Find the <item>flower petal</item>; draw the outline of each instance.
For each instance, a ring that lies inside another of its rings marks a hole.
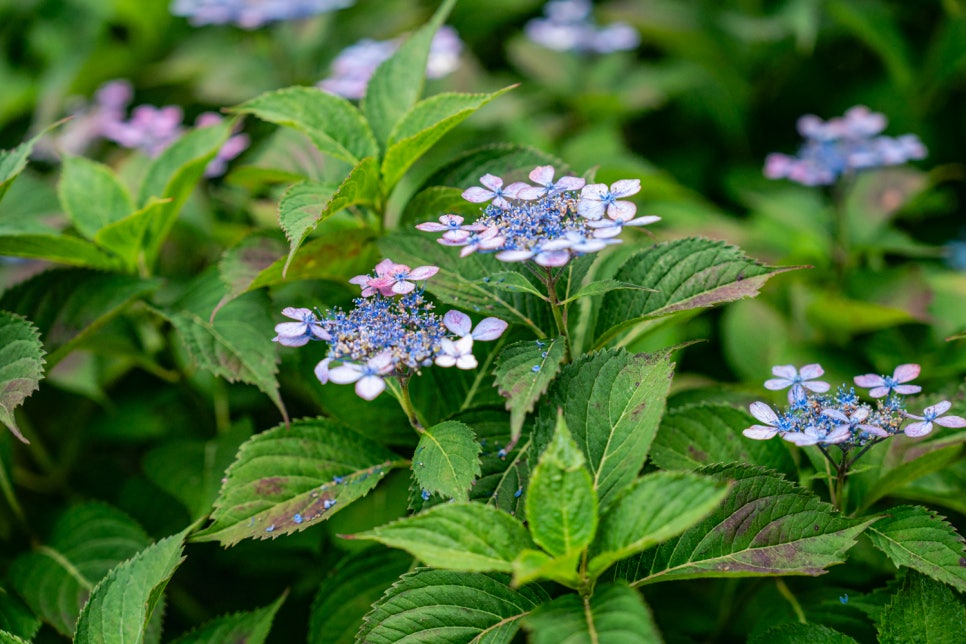
[[[336,367],[328,370],[328,380],[336,384],[348,384],[358,381],[362,376],[362,368],[358,365],[350,363],[344,363]]]
[[[882,437],[888,437],[889,433],[884,429],[877,426],[866,424],[859,423],[858,427],[867,433]]]
[[[292,347],[300,347],[305,345],[309,342],[310,338],[305,335],[294,336],[286,335],[278,335],[272,340],[283,346]]]
[[[895,368],[892,378],[898,382],[907,382],[914,379],[919,376],[921,368],[919,364],[903,364]]]
[[[827,417],[832,418],[841,422],[845,423],[849,423],[849,418],[844,413],[839,410],[835,409],[822,409],[821,414]]]
[[[465,370],[475,369],[478,365],[477,359],[474,357],[472,353],[462,355],[456,359],[456,366],[458,369]]]
[[[435,365],[442,367],[451,367],[456,365],[457,359],[454,355],[442,354],[435,357]]]
[[[923,415],[927,417],[931,416],[934,418],[947,412],[951,407],[951,402],[947,401],[942,401],[925,409]]]
[[[854,381],[857,386],[864,388],[870,388],[882,386],[885,381],[881,376],[873,374],[866,374],[854,377]]]
[[[565,176],[558,181],[556,185],[559,190],[564,191],[571,191],[580,189],[584,187],[586,180],[583,178],[571,176]]]
[[[305,335],[308,331],[308,326],[303,322],[284,322],[276,325],[274,329],[276,333],[282,336],[296,337]]]
[[[555,172],[555,168],[550,165],[546,165],[537,167],[529,173],[530,180],[542,186],[547,186],[552,183]]]
[[[582,197],[578,204],[577,209],[578,215],[591,220],[598,220],[603,217],[605,210],[604,204],[599,200],[594,200],[584,197]]]
[[[316,365],[314,372],[321,384],[326,384],[329,380],[329,371],[328,366],[331,361],[331,358],[325,358]]]
[[[394,283],[391,288],[391,293],[402,295],[412,292],[417,287],[413,282],[402,280]],[[388,295],[387,293],[383,293],[384,295]]]
[[[921,386],[913,385],[898,385],[893,388],[894,393],[903,394],[905,395],[918,393],[922,390]]]
[[[642,226],[657,222],[662,218],[660,216],[649,215],[635,218],[624,222],[624,226]]]
[[[943,417],[934,419],[934,422],[939,425],[949,428],[959,428],[966,427],[966,419],[958,416],[945,416]]]
[[[749,438],[757,440],[767,440],[777,435],[778,431],[775,427],[770,427],[759,425],[755,425],[743,430],[743,435]]]
[[[754,402],[749,407],[751,414],[760,421],[769,425],[775,425],[778,421],[778,417],[775,411],[768,405],[762,402]]]
[[[799,373],[794,365],[779,365],[772,367],[772,372],[773,375],[790,380],[794,380]]]
[[[448,226],[439,223],[433,222],[425,222],[415,226],[416,229],[427,232],[437,232],[450,230]]]
[[[433,266],[420,266],[411,270],[408,275],[408,279],[418,281],[427,279],[435,275],[439,271],[439,267]]]
[[[304,320],[308,315],[314,315],[311,309],[303,308],[287,307],[282,310],[282,315],[297,320]]]
[[[613,220],[624,222],[631,220],[636,213],[637,207],[635,204],[625,201],[617,201],[607,206],[607,216]]]
[[[767,389],[776,391],[783,389],[792,385],[794,381],[784,378],[776,378],[765,381],[764,386]]]
[[[472,324],[469,316],[457,310],[449,310],[443,317],[443,323],[448,330],[459,337],[465,336],[471,332]]]
[[[465,190],[461,195],[463,199],[472,203],[479,203],[487,201],[494,197],[494,193],[479,187],[474,186]]]
[[[507,322],[501,319],[493,317],[489,317],[480,321],[472,331],[472,336],[475,340],[482,341],[489,341],[494,340],[501,336],[508,326]]]
[[[549,251],[539,252],[534,259],[535,263],[541,266],[548,267],[557,267],[566,265],[570,261],[571,257],[569,250],[553,250]]]
[[[375,375],[371,375],[359,379],[355,385],[355,391],[358,396],[366,400],[373,400],[383,392],[386,387],[384,380],[380,377]]]
[[[807,381],[801,383],[801,386],[808,389],[813,392],[820,393],[828,392],[830,388],[830,384],[822,381]]]
[[[824,371],[820,364],[816,363],[812,363],[802,367],[799,372],[800,376],[805,380],[811,380],[820,377],[824,374]]]
[[[636,179],[630,180],[620,180],[610,185],[610,193],[615,197],[625,197],[635,194],[640,191],[640,180]]]
[[[508,250],[497,253],[496,259],[506,262],[518,262],[527,260],[534,256],[534,252],[526,250]]]
[[[479,182],[484,186],[495,192],[499,190],[503,185],[503,181],[500,177],[487,173],[480,178]]]
[[[921,421],[920,422],[912,423],[906,426],[903,431],[907,436],[915,438],[927,435],[932,431],[933,422]]]
[[[880,398],[886,396],[889,392],[889,387],[885,386],[881,386],[870,389],[868,393],[870,397],[875,398]]]

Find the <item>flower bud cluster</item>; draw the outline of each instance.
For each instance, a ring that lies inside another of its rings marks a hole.
[[[809,364],[798,370],[792,365],[775,366],[772,371],[776,377],[765,382],[766,388],[773,390],[789,388],[789,406],[782,412],[763,402],[752,403],[749,410],[760,423],[743,430],[745,437],[761,440],[769,439],[777,435],[797,445],[838,445],[843,451],[881,441],[901,432],[911,437],[920,437],[931,433],[934,424],[951,428],[966,427],[966,421],[962,417],[945,415],[952,403],[944,401],[926,408],[920,416],[907,412],[904,395],[919,393],[922,387],[907,384],[919,375],[921,366],[914,364],[899,365],[892,375],[865,374],[853,378],[857,386],[868,389],[873,403],[861,401],[852,387],[840,386],[834,394],[829,393],[830,384],[816,379],[825,373],[819,364]]]

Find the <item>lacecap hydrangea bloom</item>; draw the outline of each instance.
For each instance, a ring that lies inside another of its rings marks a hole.
[[[886,128],[887,120],[883,114],[870,111],[866,106],[857,106],[848,110],[843,117],[823,121],[815,115],[804,115],[798,121],[798,130],[806,140],[796,156],[774,153],[766,158],[764,173],[770,179],[787,179],[808,186],[833,184],[840,176],[851,174],[862,169],[903,164],[910,160],[926,158],[926,149],[916,135],[908,134],[893,138],[879,134]]]
[[[197,26],[212,24],[233,24],[246,29],[254,29],[270,22],[299,19],[348,7],[354,5],[354,0],[175,0],[171,3],[170,10],[173,15],[187,17],[192,25]]]
[[[417,225],[417,229],[428,232],[443,232],[438,243],[461,248],[461,257],[478,252],[494,252],[498,260],[508,262],[532,261],[544,267],[557,267],[565,265],[574,257],[595,252],[622,241],[616,238],[626,226],[643,226],[659,220],[657,216],[636,217],[636,205],[623,199],[640,191],[640,180],[621,180],[611,184],[586,184],[584,179],[567,175],[555,180],[556,169],[549,165],[536,167],[528,176],[535,185],[518,181],[505,186],[502,178],[487,173],[480,180],[481,186],[470,187],[462,193],[463,198],[473,203],[487,203],[478,219],[465,225],[463,218],[452,214],[441,216],[438,222],[428,222]]]
[[[591,12],[592,6],[590,0],[552,0],[544,6],[545,17],[531,20],[525,25],[525,33],[531,41],[553,50],[603,54],[624,50],[634,50],[640,43],[640,36],[636,29],[624,22],[615,22],[605,26],[599,26],[594,22]]]
[[[354,308],[347,312],[335,307],[324,315],[310,309],[289,307],[281,313],[296,322],[282,322],[275,327],[276,336],[273,340],[284,346],[299,347],[314,341],[327,342],[328,354],[313,370],[321,383],[354,384],[357,395],[370,401],[385,391],[387,378],[405,379],[431,365],[471,369],[478,366],[472,352],[473,342],[495,340],[506,330],[507,322],[493,317],[485,318],[473,327],[469,316],[453,309],[440,318],[417,284],[435,275],[439,268],[432,266],[411,267],[385,259],[375,267],[374,274],[358,275],[349,281],[362,288],[361,296],[354,300]]]
[[[904,395],[919,393],[922,387],[907,384],[919,375],[920,365],[906,364],[898,366],[891,375],[864,374],[854,378],[855,385],[868,389],[873,402],[862,401],[851,386],[839,386],[835,393],[829,393],[830,384],[816,379],[824,373],[819,364],[810,364],[797,371],[792,365],[775,367],[772,373],[780,377],[766,381],[766,388],[777,390],[789,387],[789,405],[781,411],[763,402],[751,403],[750,412],[760,422],[742,431],[747,438],[765,440],[778,436],[797,445],[839,446],[844,453],[855,447],[866,447],[901,433],[911,437],[925,436],[937,425],[950,428],[966,427],[966,419],[946,414],[952,403],[944,401],[928,407],[920,415],[907,412]]]

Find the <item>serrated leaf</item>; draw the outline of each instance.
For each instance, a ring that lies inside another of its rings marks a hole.
[[[379,182],[378,165],[375,157],[367,157],[357,164],[334,193],[330,193],[325,185],[306,182],[293,185],[283,196],[279,204],[279,223],[290,243],[290,250],[283,274],[291,263],[299,247],[305,239],[320,222],[348,207],[355,205],[372,205],[381,199],[381,188]]]
[[[763,285],[770,277],[799,267],[767,267],[749,258],[738,248],[719,241],[702,238],[688,238],[655,245],[630,257],[614,276],[616,280],[635,284],[654,291],[611,291],[604,296],[596,327],[597,345],[601,346],[624,330],[642,321],[755,296]]]
[[[0,255],[46,260],[64,265],[109,270],[116,270],[122,268],[122,261],[117,257],[100,249],[94,244],[78,237],[65,234],[16,234],[0,236]]]
[[[455,4],[455,0],[445,0],[440,5],[429,22],[407,39],[391,57],[380,64],[371,76],[361,108],[378,142],[385,144],[395,126],[417,101],[422,93],[425,82],[426,68],[431,42],[436,32],[443,23]]]
[[[598,585],[591,597],[583,597],[572,593],[561,596],[533,611],[524,622],[534,644],[594,644],[601,641],[610,644],[651,644],[662,641],[649,609],[636,591],[622,584]]]
[[[93,588],[115,565],[132,556],[149,544],[150,540],[142,528],[120,510],[100,503],[90,503],[72,507],[57,520],[46,543],[17,558],[10,567],[9,580],[33,611],[63,635],[69,637],[74,631],[75,623]]]
[[[548,435],[554,410],[558,407],[564,409],[564,418],[576,441],[586,456],[601,508],[606,508],[620,492],[634,481],[643,466],[664,410],[672,373],[672,365],[667,354],[632,354],[622,349],[613,349],[587,355],[564,367],[550,387],[537,419],[537,434]]]
[[[461,190],[478,183],[480,177],[488,173],[503,177],[517,175],[524,176],[537,166],[544,165],[553,165],[562,176],[569,168],[561,159],[537,149],[517,144],[507,144],[501,143],[470,150],[456,157],[445,166],[436,172],[424,183],[424,187],[435,186],[453,186]]]
[[[856,640],[849,636],[821,624],[810,623],[806,624],[783,624],[773,627],[756,637],[749,639],[749,644],[857,644]]]
[[[78,619],[74,639],[75,644],[112,644],[139,643],[143,641],[149,620],[160,601],[165,587],[182,560],[183,543],[185,531],[163,539],[115,567],[94,588]]]
[[[108,166],[85,158],[66,155],[62,161],[62,172],[58,187],[58,193],[61,204],[77,230],[88,239],[93,240],[100,229],[107,225],[119,221],[134,212],[135,206],[130,193]]]
[[[701,469],[697,473],[734,481],[727,498],[705,520],[689,529],[685,533],[641,554],[616,564],[616,575],[637,585],[681,579],[697,578],[790,575],[820,575],[830,566],[844,561],[845,554],[855,543],[855,537],[876,519],[851,519],[842,516],[829,505],[802,488],[764,469],[741,464],[712,465]]]
[[[265,121],[292,128],[306,134],[320,152],[353,164],[358,164],[363,158],[378,155],[378,145],[371,129],[357,108],[344,98],[325,92],[313,87],[290,87],[281,90],[265,93],[231,110],[238,113],[250,113]]]
[[[210,621],[202,626],[174,640],[171,644],[207,644],[216,642],[222,644],[262,644],[269,634],[275,615],[287,596],[287,590],[273,603],[262,608],[247,612],[241,612],[220,617]]]
[[[46,349],[48,371],[74,348],[93,334],[136,299],[146,296],[158,288],[161,282],[130,276],[106,274],[84,269],[55,269],[36,276],[5,292],[0,299],[0,309],[11,311],[29,318],[39,329]]]
[[[895,565],[908,567],[939,581],[950,585],[960,591],[966,591],[966,548],[964,539],[954,528],[935,512],[919,506],[897,506],[889,509],[886,516],[873,523],[866,532],[874,546],[886,554]]]
[[[386,142],[387,149],[381,165],[381,171],[384,185],[388,191],[394,186],[414,162],[446,133],[471,115],[480,108],[513,87],[508,87],[490,94],[470,94],[450,93],[436,95],[419,102],[409,109],[393,127]]]
[[[540,580],[550,580],[574,589],[580,588],[581,578],[577,570],[583,551],[576,550],[566,555],[558,557],[551,557],[543,551],[533,550],[524,550],[513,563],[513,586],[518,587]]]
[[[892,602],[884,607],[877,621],[878,641],[882,644],[955,644],[962,641],[962,636],[966,631],[966,609],[953,591],[945,585],[921,575],[911,574],[906,576],[899,591],[894,595]]]
[[[336,565],[327,578],[322,581],[311,607],[308,638],[309,644],[348,644],[353,642],[365,615],[391,585],[413,566],[413,558],[406,552],[376,546],[347,557]]]
[[[45,352],[37,329],[28,319],[0,310],[0,421],[22,442],[29,443],[18,428],[14,414],[15,409],[21,405],[23,401],[39,388],[39,382],[44,376]]]
[[[691,470],[718,462],[742,462],[769,467],[787,474],[795,474],[796,466],[788,449],[779,441],[759,441],[745,438],[740,432],[756,422],[746,411],[727,405],[710,403],[683,406],[674,409],[664,415],[650,453],[651,461],[660,468],[666,470],[683,469]]]
[[[4,631],[0,630],[0,644],[30,644],[29,640],[24,639],[14,634]]]
[[[516,438],[520,436],[525,418],[533,410],[536,403],[546,391],[550,383],[558,373],[567,354],[566,340],[562,337],[545,340],[528,340],[515,343],[504,348],[498,356],[494,374],[499,393],[507,399],[506,406],[510,413],[511,436]]]
[[[491,505],[523,521],[525,514],[525,490],[529,479],[529,459],[532,443],[528,436],[524,436],[508,453],[503,453],[505,446],[510,440],[509,426],[506,412],[494,409],[480,409],[458,414],[455,418],[473,427],[480,441],[482,469],[480,476],[471,489],[470,498]]]
[[[459,501],[469,501],[468,492],[473,481],[480,473],[480,456],[481,448],[472,429],[465,424],[455,421],[447,421],[427,429],[422,433],[414,455],[412,468],[415,479],[420,489],[432,494],[436,494]]]
[[[679,534],[707,516],[727,495],[729,485],[724,481],[682,472],[656,472],[644,476],[622,493],[601,517],[597,538],[590,549],[589,575],[594,579],[617,561],[638,553]]]
[[[34,614],[26,604],[14,593],[8,587],[0,586],[0,631],[14,637],[25,638],[23,642],[32,639],[40,629],[42,624],[40,617]]]
[[[165,209],[169,207],[171,199],[159,199],[151,197],[144,207],[119,220],[104,226],[93,236],[96,244],[120,257],[123,261],[127,270],[131,273],[136,269],[144,247],[145,238],[152,223],[160,217],[164,216]]]
[[[573,439],[564,419],[563,410],[558,410],[557,422],[552,439],[540,457],[537,465],[531,473],[530,484],[527,490],[526,509],[530,532],[534,541],[554,557],[563,557],[583,550],[593,539],[596,533],[598,518],[597,499],[590,474],[584,466],[586,460],[583,453]]]
[[[492,507],[476,503],[448,503],[362,533],[354,534],[351,538],[377,541],[391,547],[404,549],[428,565],[433,567],[472,572],[500,571],[511,572],[512,562],[521,550],[534,546],[522,523],[509,515]]]
[[[219,275],[229,290],[213,310],[209,321],[213,321],[219,310],[231,301],[250,290],[253,282],[268,268],[278,261],[285,253],[285,244],[274,235],[258,233],[245,238],[237,245],[224,251],[218,264]]]
[[[219,541],[222,545],[230,546],[245,538],[267,539],[303,530],[320,520],[324,520],[365,495],[392,469],[402,464],[390,451],[335,422],[322,418],[295,420],[288,428],[283,425],[256,435],[241,446],[237,458],[228,470],[212,514],[212,524],[192,537],[193,541]]]
[[[428,642],[471,642],[475,644],[510,644],[519,629],[520,619],[549,598],[539,586],[511,589],[507,575],[419,569],[400,578],[366,616],[355,642],[370,644],[389,644],[405,639]]]
[[[26,167],[28,159],[36,143],[53,128],[64,122],[60,121],[47,127],[30,139],[10,150],[0,150],[0,200],[4,196],[12,183],[22,172]]]

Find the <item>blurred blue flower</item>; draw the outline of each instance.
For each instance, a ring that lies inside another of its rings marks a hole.
[[[591,14],[591,3],[587,0],[552,0],[544,6],[545,17],[531,20],[525,25],[525,32],[528,38],[538,44],[553,50],[603,54],[624,50],[634,50],[640,43],[640,36],[636,29],[625,23],[619,21],[603,27],[596,25]]]
[[[351,6],[355,0],[174,0],[170,8],[172,15],[188,17],[191,24],[195,26],[211,24],[234,24],[246,29],[258,28],[269,22],[298,19]]]

